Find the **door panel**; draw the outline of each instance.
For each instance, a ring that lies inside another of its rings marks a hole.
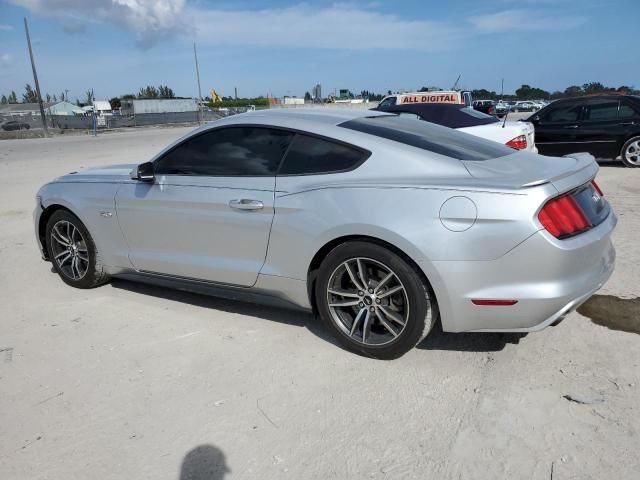
[[[243,286],[253,285],[264,262],[274,211],[274,193],[275,177],[204,177],[169,175],[160,175],[154,184],[136,182],[122,185],[116,196],[116,205],[118,220],[128,243],[130,260],[136,269],[169,275]],[[252,202],[252,209],[234,208],[229,204],[235,201],[247,205]]]
[[[620,140],[624,135],[625,128],[618,119],[619,99],[593,99],[587,101],[582,119],[579,123],[579,127],[576,131],[576,142],[581,147],[582,151],[586,151],[598,158],[615,158],[618,153],[618,144]]]
[[[573,103],[563,104],[565,105],[552,105],[539,113],[539,120],[535,124],[535,133],[536,145],[540,154],[555,156],[560,156],[581,151],[576,143],[576,132],[583,108],[582,103]]]

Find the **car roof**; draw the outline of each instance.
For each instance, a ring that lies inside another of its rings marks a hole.
[[[585,95],[581,96],[558,99],[553,102],[553,104],[574,102],[577,101],[598,100],[603,99],[601,100],[627,99],[636,102],[640,101],[640,97],[639,96],[620,94],[611,93],[609,94]]]
[[[233,118],[245,120],[249,118],[253,121],[257,120],[271,124],[276,124],[281,122],[300,121],[308,124],[329,125],[336,125],[353,119],[378,115],[385,115],[385,113],[372,111],[367,109],[318,107],[319,108],[285,108],[258,110],[241,115],[227,118]]]

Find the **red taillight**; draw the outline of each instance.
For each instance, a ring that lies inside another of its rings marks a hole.
[[[591,223],[586,217],[574,198],[568,195],[566,195],[553,199],[546,203],[538,215],[539,221],[548,232],[557,238],[561,238],[573,235],[591,227]]]
[[[590,181],[597,192],[601,197],[605,195],[603,193],[602,191],[598,185],[595,180]]]
[[[488,112],[486,112],[490,115],[493,115],[494,113],[494,109],[491,105],[488,109]]]
[[[506,145],[514,149],[519,150],[526,149],[527,147],[527,139],[525,135],[520,135],[516,137],[507,142]]]

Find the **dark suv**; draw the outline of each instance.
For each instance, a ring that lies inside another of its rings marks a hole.
[[[623,163],[630,167],[640,167],[640,96],[599,95],[559,100],[554,102],[532,115],[527,120],[535,125],[535,142],[540,154],[556,156],[579,152],[588,152],[599,158],[609,158],[614,159],[620,156]]]

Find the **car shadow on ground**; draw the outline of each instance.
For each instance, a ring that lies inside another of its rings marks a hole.
[[[208,309],[255,317],[292,326],[303,327],[321,339],[339,347],[339,344],[314,315],[308,312],[280,307],[230,299],[166,288],[148,284],[119,279],[112,279],[111,287],[140,294],[188,304]],[[441,350],[479,352],[490,352],[503,350],[507,344],[517,344],[525,334],[509,333],[451,333],[443,332],[439,322],[426,339],[416,347],[422,350]]]
[[[203,308],[236,314],[249,316],[293,326],[305,328],[321,339],[337,345],[336,341],[323,327],[319,320],[312,314],[306,311],[259,303],[242,300],[238,300],[167,288],[150,284],[120,279],[112,279],[110,283],[112,287],[140,294],[188,304]]]
[[[446,350],[476,352],[493,352],[503,350],[507,344],[518,344],[521,338],[525,337],[527,333],[485,333],[481,332],[475,333],[451,333],[443,331],[439,322],[433,328],[429,335],[415,348],[426,350]]]

